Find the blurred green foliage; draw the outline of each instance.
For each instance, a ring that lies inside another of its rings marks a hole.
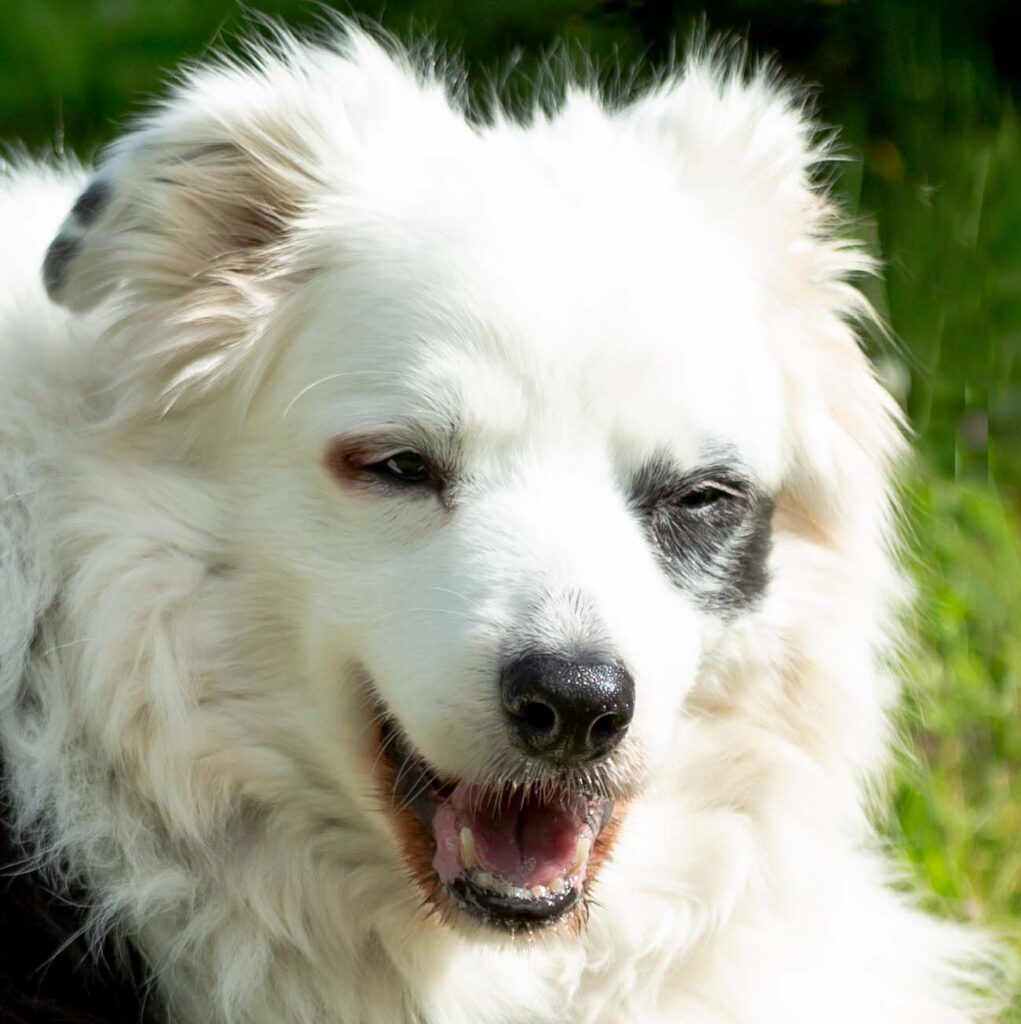
[[[922,456],[907,485],[915,573],[918,580],[917,646],[906,660],[912,686],[902,720],[913,752],[901,757],[890,837],[944,911],[990,922],[1021,944],[1021,239],[1021,143],[1015,99],[1021,74],[1011,59],[1021,33],[1021,3],[986,0],[718,0],[712,3],[623,0],[358,0],[341,9],[375,18],[403,37],[427,34],[464,52],[477,81],[496,80],[527,94],[538,59],[559,38],[608,66],[647,68],[669,60],[673,43],[699,31],[707,6],[709,30],[748,37],[753,53],[774,53],[786,72],[818,86],[822,121],[840,127],[848,158],[833,185],[885,264],[886,284],[872,286],[872,298],[893,326],[893,344],[873,342],[883,374],[908,411]],[[67,148],[87,157],[183,59],[232,42],[251,16],[227,0],[8,0],[0,26],[0,137],[23,140],[33,151]],[[248,7],[300,26],[322,26],[323,10],[300,0],[254,0]]]

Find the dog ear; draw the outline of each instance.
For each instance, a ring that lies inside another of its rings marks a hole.
[[[366,35],[349,29],[331,47],[302,43],[280,33],[270,45],[255,47],[247,60],[231,59],[187,73],[175,91],[111,148],[49,247],[42,272],[46,291],[55,302],[78,312],[108,303],[107,347],[118,374],[167,407],[166,397],[186,380],[190,391],[223,377],[228,365],[260,361],[245,358],[276,299],[315,272],[322,248],[305,236],[331,220],[317,214],[350,194],[360,155],[373,146],[395,151],[409,128],[451,113],[440,85],[420,82],[402,62]]]
[[[696,193],[704,209],[724,212],[747,238],[768,237],[774,246],[794,243],[806,233],[812,234],[825,209],[814,183],[816,168],[832,161],[832,133],[818,132],[805,92],[782,80],[768,64],[750,68],[743,52],[727,53],[725,46],[708,44],[697,47],[679,74],[663,82],[621,113],[644,135],[655,137],[672,151],[678,186]]]
[[[264,269],[268,251],[285,239],[288,229],[318,187],[313,156],[316,122],[302,106],[300,90],[281,88],[280,69],[267,66],[256,71],[222,68],[196,74],[173,96],[112,148],[93,180],[79,197],[46,255],[43,271],[45,287],[53,300],[74,310],[87,310],[117,290],[126,289],[161,301],[240,274],[250,278]]]

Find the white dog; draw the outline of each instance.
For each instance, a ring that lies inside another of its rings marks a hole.
[[[9,803],[32,870],[83,888],[92,943],[119,935],[147,966],[149,1004],[188,1024],[956,1024],[985,1019],[973,964],[982,942],[919,912],[896,890],[870,824],[871,799],[886,768],[897,685],[888,671],[902,587],[892,552],[891,471],[902,448],[899,416],[856,343],[854,324],[870,313],[851,279],[872,264],[846,237],[814,174],[829,155],[799,101],[767,72],[747,72],[706,55],[626,106],[572,86],[554,113],[468,119],[455,82],[354,30],[329,47],[281,37],[249,58],[192,70],[171,97],[115,144],[93,174],[25,165],[7,174],[0,196],[0,702]]]

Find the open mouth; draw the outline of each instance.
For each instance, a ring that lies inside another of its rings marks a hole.
[[[384,778],[408,862],[426,893],[443,909],[452,907],[489,926],[507,931],[528,931],[560,921],[583,909],[589,885],[612,844],[615,802],[570,783],[545,778],[529,785],[509,783],[484,787],[464,781],[442,779],[412,748],[393,720],[384,720],[380,737]]]

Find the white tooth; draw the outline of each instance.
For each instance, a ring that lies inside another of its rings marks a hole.
[[[549,891],[555,895],[559,895],[565,892],[569,888],[567,881],[561,876],[552,881],[549,886]]]
[[[473,882],[480,887],[491,891],[495,888],[496,880],[492,874],[484,871],[476,871],[472,877]]]
[[[550,890],[546,887],[542,885],[537,885],[530,888],[530,892],[533,897],[541,899],[548,899],[550,896]]]
[[[510,885],[508,895],[513,898],[519,900],[526,900],[530,898],[530,892],[522,887]]]
[[[576,847],[574,860],[570,869],[570,874],[574,874],[580,871],[587,863],[591,849],[591,839],[588,835],[579,837]]]
[[[462,827],[460,831],[460,857],[462,865],[465,869],[471,869],[477,866],[478,862],[476,854],[475,843],[473,834],[469,827]]]

